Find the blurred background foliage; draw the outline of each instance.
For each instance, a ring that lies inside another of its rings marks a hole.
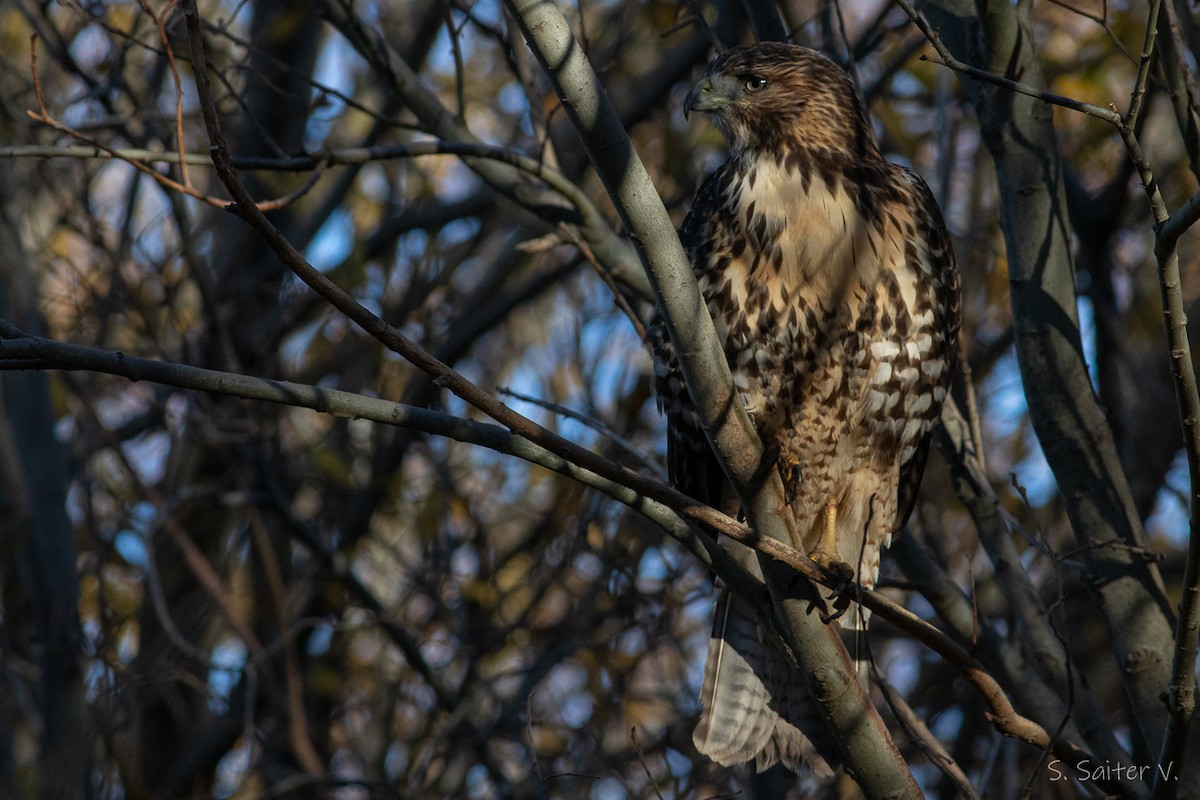
[[[709,573],[638,513],[537,467],[487,450],[401,429],[91,373],[4,371],[0,426],[0,776],[7,796],[124,798],[377,797],[696,797],[850,796],[847,782],[818,790],[802,779],[721,768],[698,757],[690,741],[714,591]],[[170,189],[86,144],[207,158],[208,142],[192,84],[181,11],[174,3],[8,1],[0,10],[0,316],[31,333],[157,359],[359,392],[471,416],[472,411],[315,298],[236,217]],[[611,284],[550,218],[500,196],[459,160],[443,155],[332,167],[271,218],[320,270],[434,354],[540,423],[631,467],[661,476],[665,432],[649,388],[650,361]],[[265,158],[426,140],[436,125],[387,67],[386,56],[405,62],[460,128],[558,168],[619,225],[551,89],[497,0],[374,2],[200,2],[221,110],[235,156]],[[1029,421],[1015,355],[995,174],[956,76],[918,57],[930,48],[900,9],[885,1],[847,4],[785,0],[777,6],[796,38],[854,66],[886,153],[925,176],[944,209],[964,275],[966,378],[974,388],[989,478],[1006,509],[1042,540],[1015,544],[1119,738],[1129,739],[1126,705],[1109,645],[1071,566],[1069,524]],[[1178,585],[1187,526],[1187,477],[1165,351],[1150,213],[1118,137],[1095,118],[1054,110],[1071,208],[1081,323],[1088,363],[1169,589]],[[565,8],[677,222],[702,178],[723,158],[723,142],[706,120],[684,121],[680,101],[712,53],[697,10],[727,44],[752,39],[741,4],[595,0]],[[1014,797],[1028,780],[1043,797],[1075,797],[1072,786],[1049,782],[1035,750],[996,734],[972,691],[944,661],[879,623],[870,636],[881,669],[988,796]],[[1035,38],[1051,91],[1104,106],[1127,103],[1144,34],[1144,3],[1036,3]],[[1016,640],[1007,606],[941,461],[933,458],[911,532],[1001,633]],[[1164,86],[1152,78],[1142,139],[1172,208],[1195,190]],[[304,186],[312,171],[243,170],[256,197],[279,198]],[[950,796],[940,774],[898,726],[895,738],[931,796]],[[924,617],[933,610],[886,557],[889,591]],[[37,122],[30,36],[47,113],[77,132],[74,138]],[[1200,293],[1194,235],[1181,246],[1188,304]],[[193,162],[188,177],[200,192],[222,195],[213,170]],[[618,285],[618,293],[643,319],[648,305],[635,286]],[[182,181],[179,163],[146,159],[154,170]],[[88,152],[46,157],[83,142]]]

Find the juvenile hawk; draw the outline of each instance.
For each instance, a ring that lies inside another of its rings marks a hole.
[[[929,432],[948,389],[960,319],[959,280],[947,231],[929,187],[915,174],[883,159],[853,84],[843,69],[811,49],[778,42],[724,51],[686,98],[685,111],[707,111],[729,142],[729,159],[703,184],[679,232],[726,353],[737,391],[765,444],[780,454],[778,464],[803,541],[792,543],[819,561],[851,564],[863,586],[873,586],[879,572],[879,552],[910,514],[929,447]],[[822,733],[804,718],[808,702],[776,640],[745,603],[726,593],[719,604],[702,690],[702,716],[694,736],[698,749],[724,765],[756,760],[760,770],[779,760],[795,770],[803,760],[822,766],[805,734]],[[661,319],[651,325],[651,346],[657,351],[656,389],[669,423],[668,460],[673,483],[696,499],[729,510],[732,496],[699,424]],[[850,610],[849,625],[866,623],[860,610]]]

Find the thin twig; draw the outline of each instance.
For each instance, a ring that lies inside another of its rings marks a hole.
[[[175,129],[176,147],[179,159],[181,179],[183,186],[192,187],[186,157],[186,146],[183,122],[183,90],[174,51],[166,31],[165,22],[168,15],[178,5],[178,0],[170,0],[161,13],[155,13],[148,0],[139,0],[139,4],[154,22],[167,60],[175,91]]]
[[[32,119],[39,122],[76,140],[108,153],[110,157],[119,158],[114,149],[53,118],[46,107],[37,66],[37,35],[30,36],[31,50],[31,67],[34,91],[39,111],[26,110],[27,115]],[[140,162],[121,159],[167,188],[186,194],[216,208],[222,208],[227,204],[225,200],[207,195],[170,178]]]
[[[327,162],[321,159],[311,174],[300,187],[279,198],[269,201],[261,201],[257,203],[259,210],[263,212],[277,210],[286,206],[308,193],[316,184],[324,172]]]
[[[261,574],[265,581],[280,631],[279,646],[282,650],[284,662],[284,709],[287,720],[287,739],[292,751],[305,773],[314,776],[322,774],[325,768],[308,731],[308,719],[304,701],[303,679],[296,651],[294,636],[288,634],[289,620],[286,585],[261,511],[252,504],[247,510],[251,538],[262,565]]]
[[[634,310],[625,294],[609,272],[603,267],[586,241],[575,231],[564,226],[565,233],[579,250],[584,259],[589,263],[611,291],[616,306],[623,312],[634,328],[640,341],[645,342],[647,334],[646,326],[640,315]]]
[[[962,769],[915,711],[911,707],[899,692],[890,684],[872,661],[872,679],[881,692],[896,718],[916,745],[926,756],[956,787],[960,795],[967,800],[981,800],[979,795]]]
[[[1054,618],[1054,611],[1064,603],[1064,584],[1062,574],[1062,561],[1055,552],[1043,528],[1034,515],[1026,487],[1019,480],[1014,470],[1010,475],[1011,484],[1020,496],[1024,510],[1042,544],[1041,552],[1048,554],[1054,573],[1057,595],[1055,602],[1045,610],[1045,618],[1051,632],[1058,642],[1065,664],[1066,689],[1065,708],[1062,718],[1054,733],[1054,738],[1061,736],[1072,717],[1076,702],[1075,685],[1075,670],[1073,660],[1067,639],[1060,630]],[[1031,791],[1036,778],[1049,758],[1050,750],[1043,752],[1028,778],[1021,796],[1027,796]]]
[[[666,480],[667,476],[662,466],[642,452],[635,444],[619,434],[610,426],[603,422],[566,406],[512,390],[510,387],[496,386],[497,394],[526,402],[550,411],[556,414],[576,421],[597,432],[617,446],[662,480]]]
[[[543,774],[537,750],[533,727],[533,710],[532,706],[533,690],[526,697],[525,733],[534,773],[538,780],[537,784],[542,798],[548,798],[546,787],[546,778]]]
[[[1154,54],[1154,50],[1157,34],[1157,28],[1161,5],[1161,0],[1151,0],[1149,5],[1147,22],[1144,42],[1139,62],[1138,70],[1131,96],[1129,108],[1124,120],[1125,125],[1132,129],[1136,127],[1143,105],[1146,87]]]
[[[1100,14],[1093,14],[1077,6],[1062,0],[1050,0],[1051,3],[1091,21],[1100,26],[1105,32],[1114,47],[1122,53],[1132,63],[1137,63],[1137,60],[1124,44],[1113,30],[1111,25],[1108,21],[1108,0],[1103,0]]]
[[[445,7],[445,23],[448,37],[450,41],[455,71],[455,94],[457,106],[456,118],[465,125],[466,117],[465,70],[462,49],[460,40],[461,28],[455,26],[454,22],[452,5],[447,3]]]
[[[641,767],[649,784],[658,800],[664,800],[663,796],[659,790],[657,784],[646,763],[645,755],[637,736],[637,726],[635,725],[630,727],[630,739],[635,749]]]
[[[990,83],[1012,91],[1098,118],[1114,125],[1120,125],[1123,119],[1115,110],[1099,106],[1041,90],[1029,85],[993,74],[960,61],[952,55],[936,31],[932,30],[923,16],[919,14],[908,0],[895,0],[934,47],[939,57],[934,58],[922,55],[921,59],[938,64],[976,79]]]

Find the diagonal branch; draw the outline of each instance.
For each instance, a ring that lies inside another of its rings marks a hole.
[[[966,63],[956,58],[944,42],[939,32],[931,27],[925,17],[918,12],[909,0],[895,0],[934,48],[939,57],[933,59],[922,54],[921,59],[935,63],[972,78],[1055,105],[1070,109],[1118,125],[1121,118],[1115,110],[1080,101],[1066,96],[1055,94],[1025,83],[992,73]]]
[[[774,471],[756,492],[747,490],[762,458],[762,443],[733,390],[732,378],[711,320],[670,219],[603,88],[557,6],[544,0],[505,0],[509,9],[556,91],[591,160],[639,250],[663,314],[686,381],[707,436],[739,496],[756,533],[779,542],[797,542],[792,515],[777,513],[784,506],[782,484]],[[769,563],[762,563],[767,585],[785,624],[781,632],[797,658],[799,669],[837,739],[843,744],[849,766],[866,793],[872,796],[919,797],[919,790],[879,716],[862,691],[849,658],[835,631],[782,591],[789,581]]]

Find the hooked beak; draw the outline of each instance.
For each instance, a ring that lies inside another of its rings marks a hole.
[[[691,89],[686,97],[684,105],[684,115],[687,120],[692,111],[702,111],[707,110],[705,106],[712,90],[712,85],[710,79],[706,78]]]
[[[716,112],[722,110],[734,101],[738,84],[736,80],[722,75],[712,77],[706,77],[693,87],[686,97],[684,105],[684,114],[686,120],[692,111],[707,112]]]

